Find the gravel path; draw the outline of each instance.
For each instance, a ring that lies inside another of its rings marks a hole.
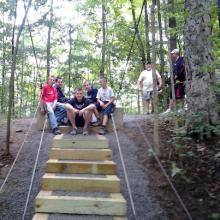
[[[20,220],[23,213],[33,168],[41,134],[42,133],[33,128],[12,173],[6,185],[2,194],[0,194],[0,220]],[[128,177],[135,206],[137,220],[167,220],[166,213],[161,209],[158,201],[153,196],[149,188],[147,188],[149,181],[146,171],[138,162],[137,157],[137,145],[132,141],[128,137],[122,130],[118,134],[125,161],[125,165],[128,173]],[[40,154],[40,159],[38,164],[27,213],[25,219],[31,220],[34,212],[34,200],[40,189],[40,178],[44,173],[45,164],[48,159],[48,155],[53,135],[49,133],[45,133]],[[105,137],[109,138],[109,145],[113,152],[113,159],[117,164],[117,175],[121,178],[122,188],[122,192],[128,203],[128,219],[133,220],[135,219],[133,215],[129,199],[128,192],[125,182],[120,158],[114,133],[110,133]],[[83,216],[74,217],[66,215],[53,215],[53,219],[51,216],[49,219],[58,220],[62,219],[66,220],[73,219],[81,220],[85,219]],[[130,117],[125,117],[125,126],[130,127],[135,125],[131,122],[134,120],[142,120],[142,117],[137,117],[134,116]],[[91,217],[86,219],[93,220],[107,220],[111,218],[107,217]],[[4,169],[0,178],[0,184],[2,184],[4,176],[6,175],[7,169]]]

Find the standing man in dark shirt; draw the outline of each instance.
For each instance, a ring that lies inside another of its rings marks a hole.
[[[88,126],[91,120],[91,117],[93,112],[95,108],[95,105],[91,103],[91,101],[90,100],[85,98],[83,94],[83,92],[81,88],[77,88],[75,91],[75,96],[71,100],[70,99],[66,105],[65,103],[65,107],[67,111],[67,116],[71,123],[73,129],[72,129],[71,133],[72,135],[76,135],[77,133],[77,127],[83,127],[83,135],[87,135],[88,133]]]
[[[185,94],[185,71],[184,58],[180,56],[179,50],[177,49],[175,49],[171,51],[171,56],[173,64],[173,74],[174,75],[170,76],[174,78],[174,88],[176,100],[179,102],[183,101]],[[166,112],[171,112],[173,109],[173,103],[172,94],[172,90],[171,90],[169,102],[169,107]]]
[[[85,91],[86,89],[87,94],[86,98],[87,98],[97,107],[94,110],[92,117],[92,124],[93,126],[97,126],[101,124],[100,115],[99,116],[99,111],[101,111],[101,109],[100,105],[97,101],[97,98],[96,98],[98,90],[92,86],[91,82],[89,80],[85,80],[83,86],[84,84]]]
[[[57,103],[55,111],[55,115],[58,123],[61,124],[66,124],[68,120],[67,119],[67,112],[64,106],[64,103],[68,102],[69,100],[64,94],[62,90],[62,79],[61,77],[57,77],[56,80],[55,88],[56,88],[58,99],[57,98]]]

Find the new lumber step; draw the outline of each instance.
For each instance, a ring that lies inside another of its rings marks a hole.
[[[95,161],[101,160],[99,161],[106,160],[111,160],[112,158],[112,150],[108,149],[69,149],[55,148],[51,148],[49,159],[60,159],[85,160],[97,160]]]
[[[75,214],[82,214],[101,215],[124,216],[126,216],[127,208],[126,202],[121,194],[111,194],[113,198],[102,198],[86,197],[64,196],[54,196],[51,191],[41,191],[36,198],[36,209],[35,207],[36,212],[48,213],[52,213]]]
[[[53,139],[52,147],[55,148],[62,148],[89,149],[93,149],[108,148],[108,141],[106,137],[101,135],[90,135],[86,136],[80,135],[73,136],[68,134],[62,134],[60,135],[56,135]]]
[[[52,214],[42,213],[37,213],[33,216],[32,220],[51,220],[64,219],[70,219],[70,215],[68,214],[56,213]],[[71,217],[72,220],[76,220],[80,218],[82,220],[91,220],[91,215],[85,215],[79,214],[81,215],[76,214],[72,214]],[[117,217],[119,216],[112,217],[108,216],[108,220],[128,220],[128,218],[126,217]],[[92,219],[96,219],[104,218],[101,216],[98,217],[97,215],[92,215]]]
[[[86,161],[66,160],[61,160],[51,159],[47,161],[46,168],[46,172],[49,173],[61,173],[80,174],[115,174],[116,172],[116,166],[115,162],[111,161]]]
[[[100,176],[100,177],[84,175],[56,174],[51,173],[47,173],[42,177],[41,182],[41,189],[44,190],[56,190],[67,191],[90,192],[103,192],[116,193],[120,192],[120,180],[117,176],[113,175]]]

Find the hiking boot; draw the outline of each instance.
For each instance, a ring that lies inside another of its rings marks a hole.
[[[84,136],[88,135],[88,131],[87,128],[83,128],[83,134]]]
[[[101,127],[99,131],[100,136],[101,135],[105,135],[106,133],[106,128],[105,127]]]
[[[57,127],[53,129],[52,132],[54,135],[60,135],[61,133],[61,132]]]
[[[71,132],[69,133],[72,135],[76,135],[77,133],[77,128],[73,128]]]

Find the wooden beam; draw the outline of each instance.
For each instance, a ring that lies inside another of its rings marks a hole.
[[[90,149],[92,148],[93,149],[108,148],[108,141],[106,137],[101,135],[87,135],[89,136],[78,135],[74,136],[65,134],[66,135],[62,134],[60,135],[56,135],[53,140],[52,147],[55,148],[69,148]]]
[[[102,215],[125,216],[127,211],[125,199],[102,198],[84,197],[62,196],[53,196],[52,197],[51,192],[45,191],[41,191],[36,198],[36,212],[60,213],[71,214],[81,214]]]
[[[56,173],[83,174],[115,174],[116,172],[116,164],[112,161],[85,161],[65,160],[61,160],[51,159],[47,161],[46,168],[46,172],[49,173]]]
[[[75,176],[77,175],[72,176],[63,174],[64,175],[56,174],[49,174],[47,173],[42,177],[41,182],[41,186],[42,190],[54,190],[67,191],[90,192],[103,192],[116,193],[120,192],[121,189],[120,184],[120,179],[116,176],[112,175],[108,175],[103,177],[95,177]]]
[[[33,220],[48,220],[49,216],[49,214],[41,213],[36,213],[32,219]]]
[[[50,152],[50,154],[49,158],[52,159],[63,159],[87,160],[94,160],[98,161],[107,160],[111,160],[112,158],[112,150],[108,149],[66,149],[56,148],[52,148]]]

